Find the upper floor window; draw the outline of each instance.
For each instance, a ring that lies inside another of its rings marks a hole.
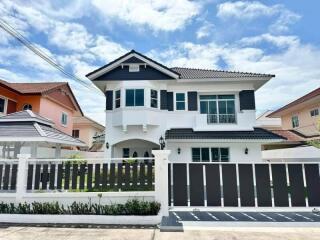
[[[200,113],[203,114],[207,114],[207,122],[210,123],[235,123],[236,119],[235,112],[235,96],[233,95],[204,95],[200,96]]]
[[[0,99],[0,113],[5,113],[5,101],[6,103],[5,99],[1,98]]]
[[[176,93],[176,110],[185,110],[185,93]]]
[[[118,90],[116,91],[115,92],[115,108],[120,108],[121,102],[121,92],[122,91]]]
[[[77,138],[79,138],[80,132],[80,130],[76,129],[78,130],[72,130],[72,137]]]
[[[299,127],[299,120],[298,116],[292,116],[292,127],[294,128]]]
[[[23,110],[32,110],[32,105],[30,104],[26,104],[23,106]]]
[[[154,108],[158,108],[158,91],[156,90],[152,90],[151,88],[151,107]]]
[[[310,111],[310,113],[311,117],[315,117],[319,115],[319,109],[314,109]]]
[[[126,106],[144,106],[144,89],[127,89],[126,92]]]
[[[229,161],[229,148],[192,148],[192,161],[195,162],[211,162],[209,161],[216,162],[224,162]],[[211,149],[211,153],[210,151]]]
[[[62,113],[61,118],[61,124],[65,126],[68,124],[68,115],[66,113]]]

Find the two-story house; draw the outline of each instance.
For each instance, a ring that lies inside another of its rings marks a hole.
[[[133,50],[87,75],[91,81],[106,94],[106,135],[105,139],[106,157],[151,157],[151,149],[159,149],[162,137],[165,141],[165,148],[171,150],[170,161],[176,161],[261,161],[261,146],[265,143],[283,140],[279,136],[261,128],[255,128],[255,91],[272,78],[275,75],[183,68],[177,67],[169,68]]]
[[[83,116],[82,111],[68,83],[64,82],[53,82],[31,83],[10,83],[0,79],[0,116],[1,116],[25,110],[30,110],[37,114],[50,120],[54,123],[54,127],[70,136],[72,134],[73,126],[73,122],[72,118],[75,116]]]

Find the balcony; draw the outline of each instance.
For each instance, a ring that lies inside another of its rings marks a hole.
[[[163,120],[161,117],[161,111],[157,109],[148,108],[144,107],[135,107],[131,108],[124,108],[116,110],[112,113],[110,113],[112,118],[112,125],[115,126],[127,126],[134,125],[139,126],[139,125],[143,126],[152,125],[159,126]]]
[[[234,114],[207,114],[207,124],[226,124],[224,123],[235,124],[236,122],[236,115]]]
[[[195,131],[240,131],[253,130],[255,123],[255,110],[246,110],[244,111],[238,112],[235,114],[197,114],[195,117],[194,127],[193,127]]]

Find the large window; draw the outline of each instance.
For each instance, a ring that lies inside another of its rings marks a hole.
[[[298,116],[292,116],[292,127],[295,128],[299,127],[299,120]]]
[[[115,108],[120,108],[121,102],[121,91],[120,90],[116,90],[115,93]]]
[[[151,107],[154,108],[158,108],[158,92],[156,90],[152,90],[151,88]]]
[[[211,162],[209,161],[216,162],[224,162],[229,161],[229,148],[211,148],[211,152],[210,153],[210,148],[192,148],[192,161],[195,162]]]
[[[63,126],[67,126],[68,122],[68,115],[66,113],[62,113],[61,118],[61,123]]]
[[[144,106],[144,89],[127,89],[126,92],[126,106]]]
[[[200,113],[203,114],[207,114],[207,122],[210,123],[235,123],[236,121],[235,110],[235,96],[233,95],[204,95],[200,96]]]
[[[185,93],[176,93],[176,110],[185,110]]]
[[[311,117],[315,117],[319,115],[319,109],[314,109],[310,111],[310,113]]]
[[[1,98],[0,99],[0,113],[5,113],[5,99]]]

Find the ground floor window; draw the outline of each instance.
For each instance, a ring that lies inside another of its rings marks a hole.
[[[130,156],[130,152],[129,148],[123,148],[123,158],[129,158]]]
[[[195,162],[211,162],[209,161],[216,162],[225,162],[229,161],[229,148],[192,148],[192,161]]]
[[[5,99],[1,98],[0,99],[0,113],[5,113]]]

